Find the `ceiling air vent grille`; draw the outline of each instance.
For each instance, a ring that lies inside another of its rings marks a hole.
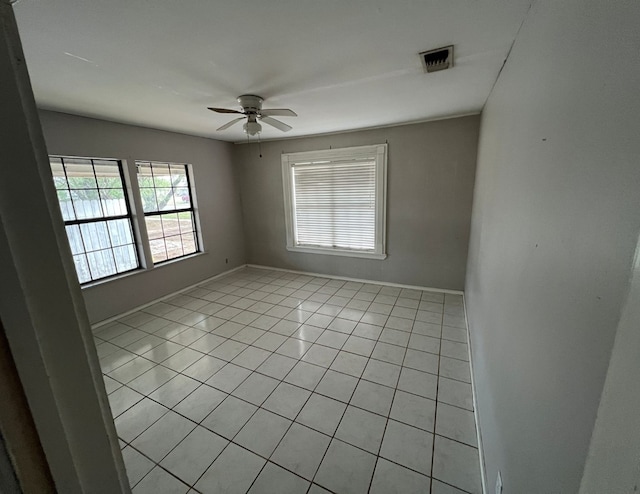
[[[428,73],[444,70],[453,67],[453,45],[450,46],[423,52],[419,54],[425,71]]]

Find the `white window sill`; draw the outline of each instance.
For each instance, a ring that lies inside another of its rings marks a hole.
[[[315,254],[363,258],[382,260],[388,256],[383,253],[376,253],[352,250],[347,250],[324,248],[305,247],[295,246],[287,246],[287,250],[294,252],[310,253]]]
[[[185,260],[190,259],[204,255],[209,253],[206,251],[200,251],[189,255],[183,256],[165,261],[164,261],[149,268],[146,270],[155,269],[162,268],[162,267],[171,265]]]

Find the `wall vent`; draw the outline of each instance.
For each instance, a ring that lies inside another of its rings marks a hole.
[[[426,73],[430,73],[447,69],[453,67],[453,45],[433,50],[426,51],[419,54]]]

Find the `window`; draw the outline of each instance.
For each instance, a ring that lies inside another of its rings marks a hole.
[[[190,184],[188,165],[182,164],[147,162],[137,161],[137,178],[143,205],[144,216],[153,260],[154,264],[185,256],[199,251],[194,210]]]
[[[387,144],[330,150],[283,154],[282,160],[285,201],[285,212],[288,250],[380,259],[385,259],[386,171]]]
[[[125,190],[121,163],[116,160],[49,157],[54,181],[76,269],[80,283],[86,283],[137,269],[139,264],[132,227],[130,208]]]

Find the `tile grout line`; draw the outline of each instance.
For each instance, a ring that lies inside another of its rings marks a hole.
[[[314,389],[312,390],[302,406],[296,415],[293,420],[292,420],[287,417],[284,417],[291,422],[289,426],[285,432],[276,445],[274,449],[270,455],[269,458],[267,458],[265,463],[254,479],[249,488],[249,490],[250,490],[262,471],[266,466],[269,462],[271,457],[293,425],[294,423],[298,423],[298,424],[303,426],[305,425],[294,421],[298,418],[298,417],[308,402],[311,398],[312,395],[314,394],[315,390],[324,377],[328,371],[333,362],[337,356],[339,351],[338,351],[332,360],[328,367],[326,367],[323,373],[321,378],[318,381],[314,387]],[[233,442],[233,440],[241,431],[251,419],[257,413],[259,409],[262,409],[268,412],[273,413],[275,413],[261,407],[275,391],[279,385],[279,384],[284,383],[289,384],[293,386],[300,387],[290,383],[285,383],[287,382],[283,380],[294,370],[296,363],[283,378],[283,379],[278,380],[280,381],[278,385],[272,391],[262,402],[257,408],[252,415],[244,424],[241,428],[234,436],[231,440],[230,443],[232,442],[237,445],[244,448],[251,452],[251,453],[256,454],[256,453],[252,451],[237,443]],[[295,359],[299,362],[303,362],[303,360],[302,359],[311,347],[298,359]],[[198,480],[202,477],[211,466],[213,463],[213,461],[201,475]],[[285,344],[287,340],[285,340],[278,348]],[[313,482],[314,481],[311,481],[309,489],[310,489]],[[234,390],[238,388],[241,384],[239,384]],[[309,362],[306,362],[312,365],[316,365]],[[252,372],[257,372],[257,367],[254,371]],[[310,391],[305,388],[300,388],[305,390]],[[299,476],[299,475],[294,472],[291,473],[295,473],[294,474]],[[327,451],[330,444],[330,442],[328,446],[327,447]],[[303,478],[305,481],[304,477],[300,476],[300,478]],[[273,351],[272,354],[275,354],[275,351]],[[281,320],[286,320],[283,318],[281,318]],[[231,393],[228,395],[233,396]],[[245,380],[248,379],[249,375]],[[289,470],[285,468],[288,472]],[[317,367],[321,367],[323,366],[319,366]],[[279,414],[276,415],[280,416]],[[275,465],[275,462],[271,462],[274,463]],[[346,411],[346,406],[345,409]],[[311,429],[314,430],[316,429]],[[325,453],[326,455],[326,450]],[[260,456],[262,455],[257,455]],[[214,461],[215,463],[215,458]]]
[[[328,450],[331,445],[331,443],[335,437],[336,432],[337,432],[349,406],[355,406],[350,404],[351,400],[355,394],[356,391],[360,383],[363,379],[362,377],[372,357],[368,357],[363,369],[360,375],[357,379],[356,385],[352,393],[340,419],[332,436],[328,446],[314,474],[313,480],[314,481],[325,457]],[[371,478],[369,484],[370,486],[374,475],[375,475],[375,468],[377,464],[377,460],[378,456],[376,454],[376,459],[374,465],[374,469],[371,474]],[[379,335],[376,341],[376,345],[379,341]],[[355,331],[355,328],[359,322],[358,320],[354,329]],[[391,410],[391,406],[390,405],[389,414]],[[351,336],[353,330],[349,335]],[[373,301],[368,305],[370,306]],[[367,453],[371,453],[365,450]],[[338,353],[335,357],[337,358]],[[391,404],[393,403],[393,398]],[[346,442],[345,442],[347,444],[351,444]],[[380,334],[382,334],[382,330],[381,332]],[[395,390],[394,395],[395,397]],[[338,438],[335,439],[339,440]],[[348,339],[345,342],[346,345],[346,342]],[[386,424],[385,427],[386,430]],[[312,486],[313,482],[312,480]],[[373,354],[373,349],[372,352]],[[340,371],[335,371],[338,372]],[[356,376],[351,376],[354,377]]]
[[[208,380],[216,374],[222,370],[230,364],[232,364],[247,370],[250,370],[268,378],[277,379],[270,375],[262,373],[258,369],[259,367],[255,369],[251,369],[235,364],[231,361],[225,361],[222,359],[226,364],[222,367],[211,376],[210,376],[204,381],[193,377],[180,371],[174,371],[176,370],[165,366],[161,363],[156,365],[150,369],[149,369],[138,376],[125,383],[114,378],[110,376],[104,375],[117,382],[122,385],[119,387],[126,387],[142,395],[142,396],[154,401],[159,404],[170,409],[176,406],[180,403],[199,388],[203,384],[207,385],[207,386],[225,393],[230,394],[226,391],[215,387],[214,385],[208,384]],[[177,404],[172,407],[168,407],[165,403],[156,400],[150,397],[151,394],[161,387],[165,385],[169,382],[178,377],[179,374],[190,379],[197,381],[200,385],[190,393],[179,401]],[[128,385],[131,384],[130,383],[150,371],[158,367],[162,367],[166,369],[176,373],[176,376],[171,377],[170,379],[156,388],[153,389],[146,394],[140,392]],[[339,370],[328,368],[326,369],[346,376],[355,377]],[[434,401],[436,401],[432,399],[409,391],[403,391],[403,392]],[[383,384],[374,382],[364,378],[361,378],[362,380],[390,388],[391,389],[395,389]],[[142,400],[140,400],[133,404],[128,408],[122,411],[118,416],[118,417],[123,414]],[[399,365],[388,362],[376,359],[372,357],[368,358],[372,360],[393,365]],[[317,364],[298,359],[293,358],[294,360],[301,361],[319,367],[324,367]],[[362,356],[361,354],[357,354],[340,349],[339,352],[342,351],[353,355]],[[417,372],[423,372],[437,377],[437,374],[429,373],[425,371],[417,370]],[[321,393],[317,393],[332,399],[337,399],[330,396],[324,395]],[[324,346],[319,344],[318,345],[324,348],[336,349],[334,348]],[[450,405],[450,406],[467,410],[467,409],[462,408],[455,405]],[[292,358],[281,354],[275,354],[287,358]],[[286,383],[297,387],[301,387],[300,386],[290,383]],[[244,381],[244,380],[237,385],[240,386]],[[412,370],[416,370],[409,367],[405,367]],[[199,360],[192,364],[194,366]],[[357,405],[351,405],[359,408]],[[245,380],[249,377],[250,376],[246,376]],[[217,358],[216,356],[211,358]],[[306,389],[305,387],[300,389]],[[258,346],[254,348],[259,348]],[[462,380],[458,382],[463,382]],[[114,393],[117,389],[113,391]],[[340,399],[336,401],[341,401]]]
[[[434,414],[433,433],[432,454],[430,472],[430,492],[434,491],[433,490],[433,472],[435,460],[435,447],[436,435],[437,423],[438,399],[440,379],[440,366],[442,346],[442,332],[445,330],[442,330],[440,340],[440,351],[438,355],[438,375],[436,383],[436,394]],[[442,325],[444,322],[444,310],[443,308]],[[446,294],[444,302],[446,303]]]
[[[323,373],[322,377],[320,379],[314,387],[314,390],[311,390],[311,392],[300,409],[298,411],[293,419],[288,419],[292,422],[289,425],[289,426],[283,435],[280,439],[271,453],[265,464],[261,470],[253,481],[247,492],[249,491],[259,476],[262,471],[266,466],[269,463],[270,459],[278,448],[284,438],[288,433],[291,429],[294,423],[298,423],[298,424],[303,426],[308,427],[303,424],[296,422],[296,420],[313,395],[315,391],[315,390],[324,377],[330,368],[328,366]],[[283,380],[292,372],[295,367],[295,364],[290,370],[284,377],[284,378],[279,382],[293,385],[294,384],[284,382],[286,381]],[[308,488],[307,491],[308,492],[313,484],[313,479],[312,479]],[[291,471],[280,465],[272,461],[272,463],[273,463],[281,467],[286,469],[287,471]],[[308,480],[299,474],[292,472],[305,480]],[[334,361],[338,354],[336,353],[331,363]],[[301,357],[298,361],[298,362],[302,362]],[[327,447],[327,451],[330,444],[330,442],[328,446]],[[272,393],[275,392],[276,387]],[[305,390],[307,389],[305,388],[301,388]],[[311,429],[314,430],[315,432],[315,429]],[[305,353],[306,355],[306,350]],[[331,365],[330,363],[329,366]],[[273,413],[275,412],[270,412]],[[319,432],[321,431],[316,431]],[[326,455],[326,450],[325,453]]]
[[[335,360],[340,352],[351,353],[360,356],[361,356],[365,357],[361,354],[353,352],[349,352],[348,350],[344,350],[342,349],[344,346],[344,342],[341,347],[337,349],[332,347],[328,347],[319,343],[315,342],[319,339],[317,338],[316,338],[312,340],[301,340],[306,342],[309,343],[309,347],[305,352],[305,354],[310,350],[313,345],[317,345],[324,348],[331,348],[332,350],[336,350],[336,354],[333,358],[331,362],[327,367],[321,366],[319,366],[324,368],[324,371],[321,378],[320,379],[316,384],[311,392],[311,393],[305,402],[305,403],[291,423],[289,427],[276,446],[276,449],[288,431],[291,427],[293,423],[297,418],[302,410],[306,405],[310,398],[317,388],[319,384],[322,380],[327,374],[329,369],[334,371],[342,374],[341,370],[340,372],[334,369],[330,369],[330,368],[332,364]],[[364,376],[364,372],[372,360],[383,362],[387,364],[396,365],[398,365],[397,364],[383,360],[378,359],[372,356],[373,352],[375,349],[375,344],[372,350],[366,358],[367,360],[364,367],[363,371],[358,379],[356,386],[363,380],[367,380],[362,376]],[[313,296],[313,294],[314,294],[318,293],[318,289],[319,290],[329,282],[332,280],[329,280],[328,282],[323,285],[320,285],[320,288],[316,288],[316,292],[310,292],[312,295],[311,295],[306,299],[296,307],[291,308],[291,307],[282,306],[280,307],[285,307],[291,310],[289,310],[288,314],[281,316],[274,316],[278,319],[282,321],[285,320],[289,320],[284,318],[290,314],[294,311],[300,309],[300,305],[305,302],[304,301],[309,301],[309,297]],[[190,363],[190,364],[181,371],[177,371],[177,374],[181,374],[182,372],[183,371],[196,364],[196,363],[204,358],[204,356],[211,356],[211,357],[219,359],[219,357],[213,357],[209,352],[205,353],[201,351],[193,349],[189,346],[176,343],[179,344],[185,348],[189,348],[193,350],[197,351],[200,353],[202,353],[202,357],[195,361]],[[340,312],[344,311],[343,310],[348,308],[347,305],[355,300],[362,301],[361,299],[357,299],[355,298],[357,294],[358,293],[362,292],[363,293],[369,293],[371,292],[362,291],[362,287],[360,287],[360,289],[355,292],[343,305],[337,306],[340,308]],[[334,294],[336,293],[342,289],[346,283],[344,283],[339,287],[333,291],[333,295],[329,294],[330,296],[323,302],[316,302],[320,304],[320,307],[316,308],[313,312],[315,313],[319,313],[318,309],[324,305],[332,305],[328,303],[330,302],[330,301],[333,296],[339,296]],[[371,305],[371,304],[376,303],[375,298],[372,300],[365,300],[362,302],[368,302],[367,306],[363,308],[359,308],[353,309],[359,311],[363,313],[359,318],[358,320],[350,320],[356,323],[356,325],[360,322],[364,313],[367,312]],[[339,439],[335,437],[335,436],[340,424],[341,424],[347,409],[349,406],[353,406],[357,408],[360,408],[355,405],[352,405],[349,403],[347,403],[341,417],[331,438],[330,444],[333,439]],[[272,355],[282,355],[276,353],[279,348],[292,338],[294,338],[295,337],[291,336],[297,332],[297,330],[287,336],[283,335],[286,338],[279,347],[274,350],[268,350],[272,357]],[[403,348],[404,352],[403,363],[399,365],[400,369],[401,372],[403,368],[405,368],[411,369],[411,367],[405,367],[404,365],[404,361],[406,358],[407,348],[406,344],[405,346],[399,346],[399,348]],[[265,400],[263,400],[261,404],[247,421],[245,424],[257,413],[258,408],[262,408],[262,403],[263,405],[264,404],[270,395],[274,392],[277,387],[277,385],[274,389]],[[368,340],[373,341],[377,346],[377,343],[381,342],[380,337],[385,326],[382,326],[381,329],[380,334],[379,334],[377,339],[373,339],[365,337]],[[397,305],[398,298],[403,298],[399,296],[401,292],[398,292],[398,295],[394,295],[395,301],[396,303],[393,304],[392,309],[393,311],[393,307],[400,307],[405,308],[405,307],[401,305]],[[174,408],[185,399],[192,394],[190,392],[188,395],[182,398],[179,402],[168,409],[174,411],[174,413],[178,413],[179,415],[179,412],[175,412]],[[199,380],[185,374],[182,374],[192,379],[194,379],[199,383],[198,388],[203,384],[207,384],[207,386],[212,386],[203,381]],[[306,286],[307,286],[312,283],[307,282],[300,287],[289,295],[292,296],[297,291],[302,291],[300,290]],[[255,369],[248,369],[252,372],[251,373],[255,372],[261,375],[264,375],[258,371],[258,369],[262,363],[268,359],[266,359],[258,365]],[[148,372],[152,369],[148,369],[148,370],[137,376],[132,379],[126,383],[122,383],[128,387],[127,384],[136,379],[147,372]],[[443,320],[440,325],[440,336],[439,340],[441,345],[443,338],[442,339],[443,328]],[[225,361],[226,362],[224,366],[217,370],[216,372],[219,372],[220,370],[228,365],[228,363],[232,363],[232,361],[237,355],[231,359],[231,361],[224,359],[220,359]],[[253,345],[258,338],[254,339],[251,343],[247,343],[243,341],[242,343],[248,345],[247,347],[248,349],[248,346],[254,346],[254,348],[261,348]],[[303,355],[296,359],[298,363],[302,361],[308,363],[312,365],[316,365],[316,364],[302,360],[303,357],[304,359],[304,353]],[[164,361],[169,359],[171,357],[170,356],[161,362],[157,362],[151,361],[155,364],[153,368],[155,368],[155,366],[161,366]],[[253,327],[255,326],[250,326],[251,322],[249,325],[240,323],[243,327],[242,327],[237,331],[239,332],[243,330],[248,327]],[[279,381],[278,385],[279,384],[285,382],[284,379],[289,375],[293,368],[289,371],[285,377],[281,379],[275,379]],[[306,319],[300,323],[299,319],[298,321],[292,321],[298,324],[298,329],[303,325],[306,323]],[[233,335],[234,337],[237,332],[230,336],[224,338],[228,341],[239,341],[237,340],[233,340]],[[329,329],[327,324],[327,327],[323,328],[317,328],[322,330],[322,331],[318,336],[318,338],[322,334],[328,329]],[[391,406],[387,417],[386,418],[387,422],[385,424],[385,432],[386,430],[386,426],[390,418],[389,416],[391,412]],[[368,451],[363,449],[349,443],[346,443],[370,454],[372,454]],[[348,333],[344,333],[347,334],[347,338],[354,336],[353,333],[353,329]],[[394,399],[397,390],[398,382],[396,379],[396,386],[392,389],[394,389]],[[338,318],[339,313],[335,313],[337,314],[331,316],[333,320]],[[392,316],[391,315],[391,310],[388,314],[384,314],[384,315],[387,319]],[[241,311],[246,310],[252,306],[248,306],[244,308],[237,308]],[[440,345],[440,350],[438,354],[438,362],[440,362],[441,351],[441,347]],[[248,282],[244,283],[245,287],[255,282],[256,281],[252,282]],[[188,326],[189,325],[179,321],[172,321],[174,322]],[[441,320],[444,319],[444,308],[443,306],[443,311],[441,314]],[[145,332],[144,330],[140,330],[140,329],[134,326],[129,326],[131,327],[140,331]],[[183,306],[175,306],[176,308],[180,308],[180,307],[184,308],[187,310],[194,310],[194,309],[187,309]],[[189,343],[189,345],[193,344],[201,338],[199,338]],[[321,463],[322,465],[322,459],[320,463],[320,464],[316,470],[316,474],[314,476],[314,480]],[[376,454],[376,465],[378,460],[380,454]],[[435,416],[434,418],[434,429],[433,433],[435,437]],[[414,334],[413,330],[407,332],[405,332],[410,334],[408,335]],[[214,329],[206,333],[209,334],[215,334],[211,332],[215,330],[215,327]],[[162,318],[162,316],[158,316],[154,314],[150,314],[158,318]],[[208,317],[213,317],[217,313],[212,314],[208,315]],[[234,390],[238,388],[243,383],[239,383]],[[207,300],[205,299],[200,299],[199,297],[195,296],[193,297],[200,300]],[[376,384],[383,385],[381,386],[386,386],[386,385],[372,381]],[[289,297],[285,296],[284,297],[284,298],[280,300],[280,302]],[[241,288],[236,288],[235,290],[230,293],[233,293]],[[191,290],[195,290],[202,287],[199,286],[197,287]],[[423,373],[424,371],[417,369],[413,369]],[[410,310],[415,310],[416,312],[421,309],[415,308],[417,309],[412,309]],[[164,338],[166,342],[167,341],[173,341],[166,338]],[[415,395],[427,399],[429,399],[425,397],[420,395]],[[378,453],[380,452],[381,446],[381,444],[378,449]],[[374,466],[374,470],[372,474],[372,478],[373,477],[373,473],[375,473],[375,464]],[[283,285],[275,285],[283,287],[287,285],[287,284]],[[249,292],[248,294],[244,294],[244,296],[248,295],[254,292]],[[278,306],[279,302],[277,302],[273,305]],[[436,405],[435,405],[437,408],[437,393],[436,396]],[[379,290],[375,293],[378,293],[378,296],[381,290]],[[211,378],[213,376],[208,376],[207,380]],[[435,375],[439,378],[439,372],[438,370],[438,374]],[[251,374],[245,378],[246,379],[242,381],[244,382]],[[325,455],[327,454],[328,448],[325,451]],[[393,343],[391,343],[385,342],[385,343],[393,345]],[[214,349],[210,350],[210,352],[217,348],[217,345]],[[268,375],[267,374],[268,377],[273,379],[273,377]],[[149,397],[148,393],[147,395],[144,395],[144,397]],[[127,444],[131,445],[125,441],[122,441],[126,444]],[[117,369],[117,367],[111,370],[110,371],[110,372],[116,369]],[[342,403],[345,403],[340,400],[336,400]],[[331,399],[336,399],[332,397],[331,397],[327,397]],[[130,350],[126,349],[124,350],[127,351],[131,352]],[[231,319],[226,319],[225,321],[229,321]],[[122,324],[129,325],[126,322]],[[153,393],[155,391],[151,391],[149,394]],[[318,393],[317,392],[318,395],[323,396],[325,396]],[[131,343],[132,344],[139,340],[137,340]],[[399,380],[400,375],[400,371],[398,377]],[[207,283],[202,283],[203,286]],[[202,337],[206,336],[203,333]],[[414,427],[409,424],[406,424],[412,427]],[[239,434],[240,430],[236,434],[236,435]],[[207,318],[206,314],[205,316],[205,320]],[[413,321],[415,322],[415,315]],[[380,326],[374,325],[378,328]],[[197,424],[200,425],[201,421]],[[274,293],[274,291],[273,291],[269,293]],[[439,304],[444,306],[444,302],[443,304]],[[455,343],[455,340],[451,340],[449,341],[454,341]],[[170,369],[175,372],[174,369]],[[349,398],[349,402],[350,402],[351,398]],[[166,407],[166,405],[162,404],[162,405]],[[227,293],[225,292],[219,292],[222,293]],[[352,392],[351,397],[354,393]],[[371,413],[369,410],[366,411]],[[197,313],[197,308],[195,310]],[[331,324],[331,320],[329,324],[330,325]],[[138,356],[142,356],[137,354],[136,354]],[[393,403],[393,398],[392,400],[392,405]],[[383,438],[384,436],[384,431],[383,433]],[[433,457],[432,459],[432,464],[433,462]],[[237,286],[235,285],[230,285],[233,286]],[[150,334],[154,334],[152,333],[147,333]],[[420,333],[415,333],[415,334],[419,334]],[[439,370],[439,365],[438,364],[438,368]],[[181,441],[178,444],[179,444],[183,441]],[[170,297],[168,298],[172,298],[174,297]],[[417,299],[413,299],[411,300],[415,300]],[[209,303],[213,303],[215,302],[211,302]],[[265,314],[264,312],[261,314]],[[415,351],[419,351],[421,350],[417,350]],[[126,361],[125,364],[121,364],[126,365]],[[178,376],[174,376],[174,378],[176,377]],[[465,381],[461,381],[459,382],[463,382]],[[414,393],[408,392],[412,394]],[[177,444],[176,446],[174,448],[178,446]],[[241,447],[243,446],[237,445]],[[163,385],[166,384],[165,382]],[[195,389],[194,391],[191,392],[195,392]],[[149,398],[152,400],[154,399]],[[170,454],[170,451],[169,453],[166,454]],[[117,379],[116,382],[118,382]],[[233,393],[233,391],[230,392]],[[287,470],[286,467],[285,470]],[[249,279],[251,278],[246,278]],[[234,303],[236,302],[231,302]],[[256,304],[251,304],[254,305]],[[226,306],[229,307],[231,306]],[[427,311],[430,312],[432,311]],[[398,316],[393,316],[396,317]],[[180,334],[176,335],[177,336]],[[264,350],[266,349],[261,349]],[[431,352],[426,352],[429,353]],[[348,375],[350,374],[345,374]],[[297,385],[292,385],[295,386]],[[354,390],[355,392],[355,387]],[[382,440],[381,443],[382,445]],[[233,443],[236,444],[238,443]],[[324,460],[324,455],[323,458]],[[256,478],[257,480],[257,475]],[[255,478],[254,481],[255,483]]]

